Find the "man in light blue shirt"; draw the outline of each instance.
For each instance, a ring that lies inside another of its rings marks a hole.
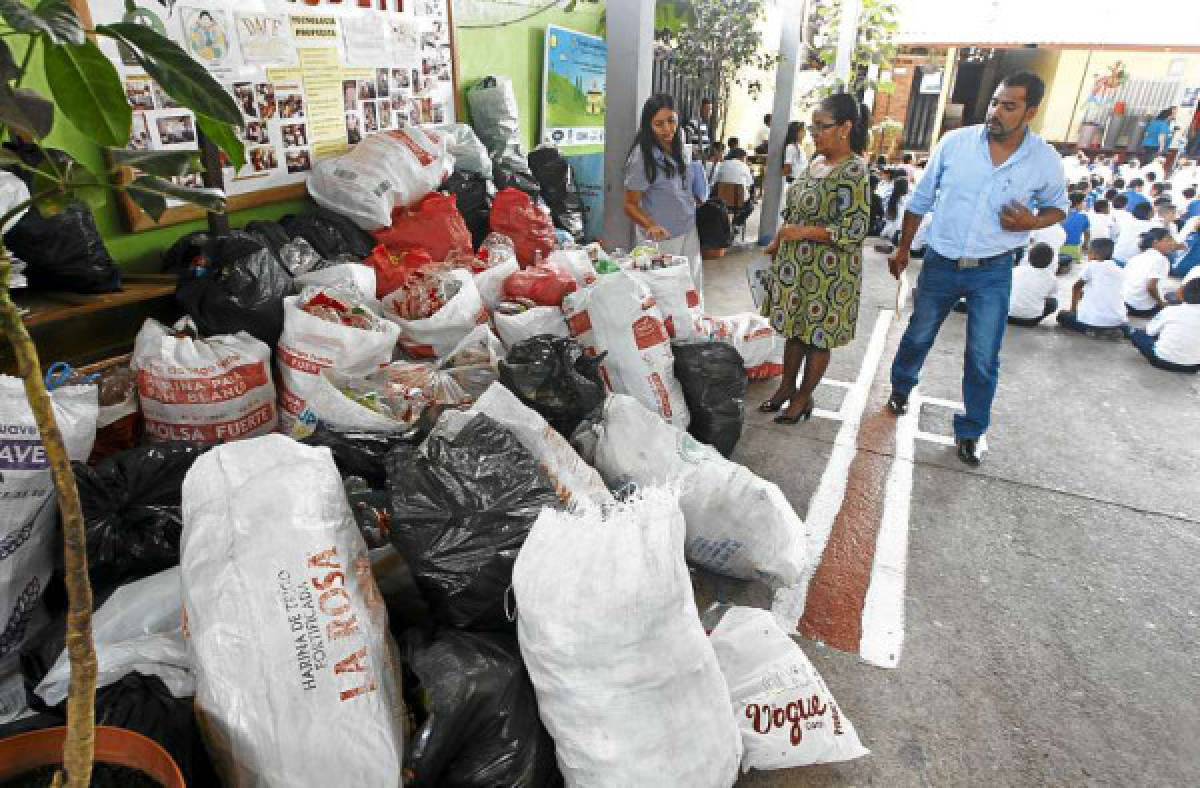
[[[897,278],[908,265],[911,242],[926,212],[934,212],[911,318],[892,365],[889,409],[898,415],[906,412],[909,393],[917,384],[920,370],[944,319],[958,301],[965,298],[967,309],[967,336],[962,389],[966,413],[953,417],[958,457],[970,466],[979,465],[978,441],[988,427],[999,373],[999,355],[1007,322],[1015,249],[1026,246],[1030,232],[1062,222],[1068,204],[1062,160],[1053,148],[1027,128],[1044,95],[1044,82],[1034,74],[1023,72],[1006,77],[995,90],[984,125],[961,128],[945,135],[933,152],[924,175],[907,204],[897,251],[888,265]]]

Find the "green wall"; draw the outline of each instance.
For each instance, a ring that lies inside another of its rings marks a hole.
[[[459,108],[465,112],[465,90],[487,75],[504,75],[512,80],[518,103],[521,137],[527,152],[535,147],[540,129],[540,114],[544,37],[547,24],[551,24],[594,35],[601,35],[604,4],[579,3],[574,11],[565,12],[556,8],[536,15],[526,20],[507,25],[482,28],[471,28],[472,20],[456,18],[456,39],[458,55]]]
[[[160,255],[178,238],[187,233],[207,227],[206,221],[201,220],[138,233],[131,233],[126,230],[123,211],[115,195],[110,194],[107,205],[94,210],[98,227],[113,257],[126,270],[133,272],[153,272],[158,270]],[[56,114],[53,130],[47,141],[48,146],[65,150],[96,172],[104,172],[105,166],[101,150],[93,145],[61,114]],[[308,203],[304,200],[294,200],[230,214],[232,226],[239,227],[253,219],[273,219],[304,209]],[[40,48],[24,84],[48,96],[49,91],[41,68]],[[19,63],[25,47],[14,47],[16,59]]]

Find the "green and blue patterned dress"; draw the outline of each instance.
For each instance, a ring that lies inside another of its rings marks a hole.
[[[787,193],[784,221],[789,224],[822,226],[829,230],[833,242],[787,241],[781,243],[771,269],[771,283],[761,311],[776,331],[786,338],[799,340],[818,349],[832,349],[846,344],[854,338],[861,292],[862,242],[867,235],[870,209],[870,189],[867,165],[861,157],[852,155],[835,165],[824,177],[818,176],[821,160],[814,161],[794,181]]]

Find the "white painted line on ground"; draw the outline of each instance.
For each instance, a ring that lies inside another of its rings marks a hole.
[[[916,439],[927,442],[945,446],[954,446],[955,442],[953,437],[939,434],[921,431],[917,431],[915,435]]]
[[[842,421],[843,417],[840,411],[831,411],[819,408],[814,408],[812,416],[816,418],[822,418],[835,421]]]
[[[884,506],[877,538],[873,565],[861,621],[860,655],[866,662],[880,667],[895,668],[898,664],[904,637],[907,551],[913,484],[915,445],[921,402],[920,394],[915,388],[910,395],[910,407],[907,413],[897,419],[894,459],[886,482]]]
[[[837,387],[847,388],[847,389],[851,388],[856,384],[850,382],[828,379],[823,379],[819,385],[827,385]]]
[[[953,411],[965,411],[964,403],[942,399],[929,397],[925,397],[922,402],[926,404],[949,409]]]
[[[841,409],[842,422],[834,442],[831,454],[805,517],[808,565],[805,575],[797,585],[778,590],[771,609],[787,632],[794,631],[804,611],[809,583],[819,563],[844,497],[851,463],[857,451],[857,435],[874,377],[885,348],[888,330],[895,313],[890,310],[880,310],[854,384],[848,387]]]

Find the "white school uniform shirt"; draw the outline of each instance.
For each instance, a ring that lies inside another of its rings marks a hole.
[[[1111,214],[1102,214],[1094,212],[1088,212],[1090,234],[1092,239],[1098,239],[1102,238],[1111,239],[1115,238],[1117,218]]]
[[[739,183],[745,186],[747,198],[754,184],[754,177],[746,163],[737,159],[731,159],[721,162],[716,171],[715,183]]]
[[[1141,252],[1140,245],[1141,235],[1147,231],[1156,227],[1161,227],[1161,223],[1155,219],[1142,220],[1131,217],[1128,221],[1120,225],[1119,233],[1114,247],[1113,258],[1120,261],[1129,262]]]
[[[1045,310],[1045,300],[1057,295],[1057,280],[1053,263],[1045,268],[1037,268],[1031,265],[1025,260],[1013,270],[1010,304],[1008,313],[1010,317],[1029,319],[1041,317]]]
[[[1030,235],[1028,244],[1030,248],[1039,243],[1045,243],[1051,247],[1054,253],[1054,261],[1052,265],[1057,263],[1059,252],[1061,248],[1066,242],[1067,235],[1065,230],[1058,222],[1050,226],[1034,230]]]
[[[1127,323],[1127,311],[1123,293],[1125,273],[1112,259],[1091,261],[1085,266],[1080,277],[1084,285],[1083,293],[1077,309],[1076,317],[1080,321],[1089,325],[1099,327],[1115,327]]]
[[[1156,336],[1155,353],[1162,360],[1170,363],[1182,365],[1200,365],[1200,304],[1180,304],[1167,307],[1151,320],[1145,330],[1152,336]]]
[[[1124,299],[1129,306],[1141,310],[1153,308],[1158,302],[1147,292],[1147,285],[1151,279],[1157,279],[1161,282],[1169,276],[1169,259],[1154,248],[1143,251],[1127,261],[1125,269]]]

